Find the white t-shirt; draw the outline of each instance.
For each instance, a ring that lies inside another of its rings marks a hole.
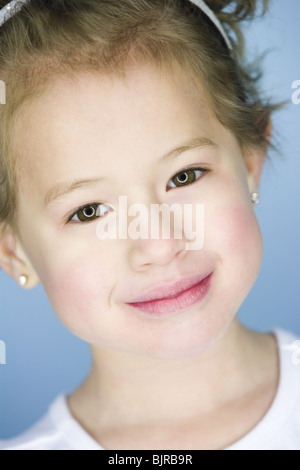
[[[271,332],[276,336],[280,359],[280,380],[276,396],[271,406],[261,421],[245,436],[224,450],[300,450],[300,338],[285,330],[275,327]],[[9,440],[0,440],[0,450],[106,450],[97,443],[80,425],[72,416],[66,401],[67,393],[58,396],[50,406],[47,412],[36,424],[19,436]]]

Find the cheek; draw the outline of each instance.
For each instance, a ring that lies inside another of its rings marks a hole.
[[[232,263],[232,268],[237,269],[236,274],[247,267],[246,271],[253,274],[253,276],[257,276],[261,265],[263,253],[263,243],[260,228],[254,211],[251,206],[245,205],[232,205],[228,208],[224,208],[214,213],[213,218],[209,223],[214,227],[211,235],[216,245],[216,249],[219,249],[219,254],[223,261],[227,260],[228,264]]]
[[[96,312],[99,318],[103,317],[108,310],[108,305],[112,282],[107,275],[107,270],[103,264],[96,261],[76,259],[76,261],[63,266],[48,275],[48,281],[45,289],[50,302],[57,315],[65,326],[75,334],[86,331],[92,326],[92,316],[91,312]]]

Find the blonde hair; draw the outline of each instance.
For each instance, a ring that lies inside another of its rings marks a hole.
[[[174,62],[196,76],[204,88],[215,115],[223,125],[231,130],[243,148],[266,148],[274,145],[266,140],[266,133],[271,113],[282,107],[283,103],[273,104],[261,98],[256,84],[260,77],[258,65],[245,63],[244,53],[245,49],[244,38],[240,24],[245,19],[253,18],[260,3],[263,9],[262,14],[267,11],[269,0],[237,0],[233,1],[213,0],[205,2],[216,14],[229,36],[236,55],[233,60],[220,33],[206,16],[188,0],[31,0],[0,28],[0,76],[6,85],[7,103],[0,107],[0,226],[4,230],[9,226],[18,234],[17,219],[19,203],[18,194],[18,164],[22,156],[16,154],[14,128],[17,117],[31,101],[41,96],[51,87],[56,77],[63,76],[75,79],[78,72],[100,72],[123,77],[129,64],[146,62],[170,71]],[[1,8],[7,3],[0,1]]]

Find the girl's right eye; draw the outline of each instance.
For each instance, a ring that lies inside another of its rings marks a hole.
[[[104,206],[109,207],[104,204],[98,203],[93,203],[85,206],[81,207],[72,215],[70,217],[67,222],[68,223],[73,221],[77,223],[80,222],[87,223],[96,220],[96,218],[105,216],[105,211]]]

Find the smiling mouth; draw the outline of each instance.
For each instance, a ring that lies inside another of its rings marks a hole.
[[[177,297],[177,296],[195,286],[201,282],[213,272],[208,270],[205,274],[198,274],[180,279],[172,284],[164,285],[160,285],[151,289],[140,295],[126,303],[141,303],[148,302],[156,300],[165,300]]]
[[[201,282],[183,291],[174,294],[168,297],[151,300],[128,303],[128,305],[136,309],[151,315],[159,315],[176,312],[187,308],[200,302],[205,297],[209,290],[213,273],[210,274],[210,275],[204,278]]]

